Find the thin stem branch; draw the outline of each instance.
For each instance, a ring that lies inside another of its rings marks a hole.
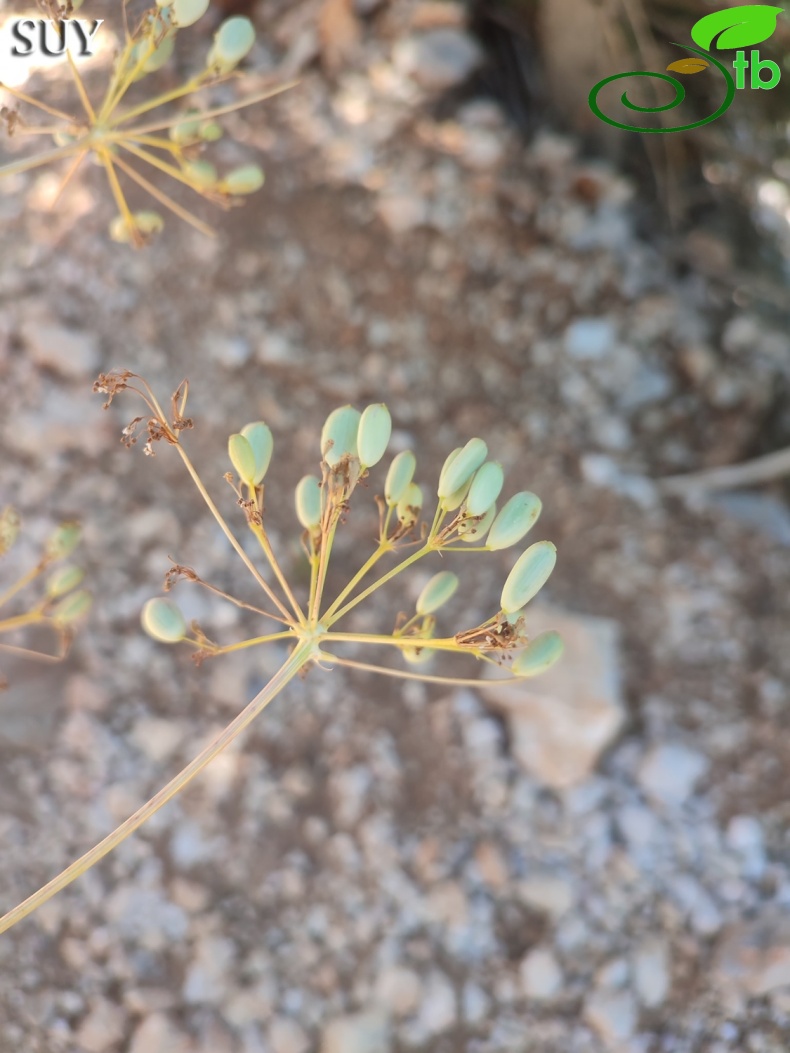
[[[377,548],[342,590],[325,613],[324,617],[331,618],[337,609],[381,558],[387,553],[394,550],[394,545],[385,540],[380,542]]]
[[[288,92],[290,87],[296,87],[298,80],[291,80],[271,88],[267,91],[252,95],[238,102],[232,102],[224,106],[215,106],[210,110],[204,110],[188,117],[183,113],[179,113],[162,121],[155,121],[151,124],[143,124],[138,127],[129,128],[129,133],[136,135],[152,132],[161,132],[166,128],[170,128],[184,120],[209,120],[215,117],[222,117],[226,114],[232,114],[239,110],[243,110],[247,106],[253,106],[258,102],[262,102],[284,92]],[[117,128],[129,118],[131,114],[124,114],[115,122],[112,127]]]
[[[115,163],[125,174],[167,209],[205,235],[212,237],[216,236],[214,230],[176,202],[134,169],[121,158],[116,156]]]
[[[343,633],[331,632],[326,635],[334,643],[354,643],[383,646],[392,646],[402,650],[411,650],[417,647],[424,647],[433,650],[439,650],[472,655],[479,658],[476,648],[465,646],[460,646],[454,638],[426,638],[414,636],[397,636],[382,634]]]
[[[293,614],[301,625],[305,625],[305,618],[304,613],[282,571],[263,527],[257,524],[251,524],[251,528],[259,543],[276,577],[292,608]]]
[[[0,934],[27,916],[84,873],[120,844],[176,795],[217,756],[223,752],[315,655],[315,643],[306,640],[294,650],[280,669],[267,684],[230,724],[181,771],[144,805],[100,842],[27,899],[0,918]]]
[[[411,672],[403,670],[396,670],[389,668],[338,657],[322,650],[318,658],[337,665],[396,678],[448,685],[478,687],[489,684],[523,684],[524,679],[519,677],[499,678],[489,681],[483,681],[479,678],[457,678]]]
[[[93,126],[96,122],[96,116],[83,82],[70,51],[67,49],[66,54],[70,69],[73,78],[84,109],[88,118]]]
[[[75,123],[74,117],[44,103],[27,94],[0,82],[0,89],[4,90],[16,98],[51,115],[59,118],[71,124]]]
[[[23,173],[39,166],[48,164],[70,156],[83,148],[78,141],[36,155],[28,158],[24,158],[0,167],[0,178]]]
[[[426,544],[425,545],[372,583],[368,587],[339,609],[326,622],[327,626],[334,624],[352,609],[383,585],[423,557],[437,550],[432,545]]]
[[[6,603],[36,579],[43,572],[47,565],[46,561],[42,560],[33,568],[21,577],[4,592],[0,597],[0,607],[4,606]]]
[[[211,651],[212,657],[250,648],[258,645],[295,638],[297,634],[292,630],[270,634],[248,639],[228,645],[214,647]]]
[[[209,494],[181,443],[177,441],[176,448],[204,501],[225,535],[252,575],[274,605],[290,625],[292,616],[273,591],[238,541]]]

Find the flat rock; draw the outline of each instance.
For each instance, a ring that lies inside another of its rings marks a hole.
[[[388,1025],[384,1015],[374,1012],[349,1015],[335,1019],[328,1024],[324,1033],[321,1046],[321,1053],[386,1053],[391,1048],[388,1033]]]
[[[479,46],[465,30],[452,27],[440,27],[399,41],[395,48],[395,66],[426,88],[439,91],[456,86],[464,82],[482,61],[482,52]]]
[[[696,784],[706,772],[709,766],[707,758],[702,754],[680,743],[664,743],[650,750],[643,760],[638,773],[638,781],[649,797],[663,805],[672,806],[682,805],[692,794]]]
[[[746,922],[739,922],[727,927],[722,933],[713,964],[712,978],[717,987],[745,997],[761,997],[780,988],[790,987],[790,914],[767,907],[756,919]]]
[[[618,1053],[627,1049],[626,1042],[633,1035],[637,1021],[637,1008],[632,994],[627,991],[598,990],[592,993],[585,1002],[583,1013],[584,1019],[598,1035],[606,1049]]]
[[[66,377],[88,379],[98,371],[101,358],[100,351],[96,337],[90,332],[68,328],[46,319],[30,319],[22,323],[21,335],[28,353],[37,366],[52,370]]]
[[[614,740],[624,720],[619,671],[619,625],[611,620],[573,614],[542,606],[528,614],[528,631],[551,628],[559,631],[565,643],[565,652],[560,662],[540,677],[520,685],[497,685],[495,679],[480,688],[487,703],[503,712],[509,725],[514,756],[526,773],[552,788],[563,789],[583,781],[591,774],[603,750]]]

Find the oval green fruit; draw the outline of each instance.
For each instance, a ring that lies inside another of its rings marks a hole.
[[[446,603],[454,594],[458,588],[459,582],[457,575],[449,571],[441,571],[434,575],[427,583],[420,593],[416,605],[417,614],[426,615],[433,613]]]
[[[542,504],[539,498],[533,493],[525,491],[513,495],[500,511],[493,524],[487,540],[487,546],[491,551],[507,548],[521,540],[536,522],[541,512]]]
[[[406,450],[397,454],[393,460],[388,471],[385,483],[385,499],[389,507],[396,506],[404,495],[413,478],[416,467],[416,458],[412,451]]]
[[[562,655],[564,650],[564,644],[559,634],[554,629],[540,634],[532,639],[514,662],[512,668],[513,674],[520,677],[530,677],[543,673],[556,663]]]
[[[392,426],[390,413],[384,402],[367,406],[360,418],[357,440],[359,460],[363,467],[371,467],[377,464],[384,455],[391,436]]]
[[[556,563],[556,547],[549,541],[540,541],[530,546],[519,558],[507,578],[501,594],[501,608],[507,613],[518,611],[528,603],[544,585],[550,576]]]
[[[295,493],[295,501],[297,516],[302,526],[306,529],[311,531],[317,528],[320,524],[322,516],[322,494],[319,479],[312,475],[305,475],[297,485]]]
[[[177,643],[184,639],[187,629],[186,622],[182,613],[175,603],[169,600],[161,598],[154,598],[147,601],[143,608],[141,615],[142,626],[148,635],[161,642],[170,643]]]
[[[330,467],[335,468],[344,457],[357,457],[357,439],[361,414],[349,404],[335,410],[330,413],[323,427],[321,437],[321,453],[324,460]]]

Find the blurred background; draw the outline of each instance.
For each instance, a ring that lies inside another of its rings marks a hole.
[[[257,159],[268,175],[263,190],[229,213],[172,191],[218,232],[213,240],[168,215],[164,233],[142,252],[113,244],[106,233],[115,212],[102,171],[87,164],[52,209],[62,171],[40,169],[0,180],[0,500],[21,510],[27,533],[9,577],[61,517],[80,518],[94,608],[66,664],[52,668],[2,657],[9,688],[0,695],[0,897],[9,908],[103,836],[185,764],[260,688],[284,655],[257,649],[203,665],[142,636],[138,613],[174,559],[253,603],[256,592],[170,450],[123,449],[120,431],[142,409],[129,398],[104,411],[90,387],[98,371],[124,366],[144,375],[162,400],[189,377],[190,452],[222,512],[243,531],[225,473],[227,436],[249,420],[266,419],[276,438],[267,487],[274,542],[294,580],[304,579],[291,493],[300,475],[317,470],[319,426],[335,405],[387,400],[395,423],[392,451],[413,448],[427,495],[449,450],[480,434],[507,470],[506,493],[534,489],[545,508],[532,537],[556,542],[559,564],[531,614],[533,629],[560,628],[568,645],[562,666],[524,688],[444,689],[337,670],[293,683],[232,750],[109,859],[0,941],[0,1048],[47,1053],[780,1053],[790,1040],[789,666],[790,520],[788,475],[720,492],[700,483],[675,496],[661,479],[749,461],[790,446],[788,18],[758,50],[784,71],[775,89],[739,91],[726,115],[694,131],[650,136],[616,130],[593,117],[586,99],[595,82],[622,70],[664,70],[710,6],[698,0],[497,0],[466,4],[449,0],[241,0],[213,4],[155,79],[164,91],[201,63],[223,14],[248,13],[259,31],[244,81],[216,89],[217,102],[296,76],[298,84],[278,98],[231,115],[216,155],[223,166]],[[463,582],[441,624],[450,632],[493,611],[515,552],[456,568]],[[334,558],[336,588],[371,546],[385,463],[353,505]],[[255,619],[181,583],[174,593],[185,612],[222,640],[256,632]],[[6,81],[54,106],[77,109],[65,66],[3,69]],[[121,28],[119,5],[85,2],[80,17],[105,17],[96,56],[83,66],[90,93],[99,95]],[[438,566],[415,572],[403,591],[377,594],[362,626],[387,630]],[[715,111],[723,87],[710,70],[686,79],[685,120]],[[25,155],[27,139],[1,136],[4,161]],[[2,20],[30,9],[6,3]]]

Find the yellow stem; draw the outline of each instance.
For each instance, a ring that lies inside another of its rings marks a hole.
[[[0,89],[4,90],[16,98],[45,112],[51,115],[59,118],[71,124],[75,123],[73,116],[56,109],[18,90],[0,82]]]
[[[316,646],[312,641],[304,641],[292,653],[280,669],[262,690],[223,731],[151,799],[99,843],[27,899],[0,918],[0,934],[27,916],[84,873],[120,844],[184,788],[212,760],[226,749],[298,672],[314,658]]]
[[[281,587],[292,607],[293,612],[300,625],[305,625],[305,620],[304,614],[287,581],[280,567],[263,527],[257,524],[251,524],[251,528],[259,542],[264,553]]]
[[[181,206],[120,158],[116,156],[115,164],[131,179],[144,189],[161,204],[180,218],[191,225],[201,233],[210,237],[215,237],[215,231],[194,216],[186,209]]]
[[[7,176],[19,174],[32,169],[40,165],[45,165],[69,156],[84,148],[80,145],[80,141],[75,142],[41,153],[29,158],[25,158],[0,167],[0,178]]]
[[[200,112],[194,115],[195,119],[202,120],[210,119],[228,114],[266,100],[284,92],[297,85],[298,81],[294,80],[261,93],[257,93],[240,101]],[[163,121],[152,123],[128,129],[129,134],[148,133],[167,129],[181,122],[188,116],[181,112]],[[111,126],[116,129],[130,117],[135,114],[125,113]]]
[[[500,685],[515,684],[523,684],[524,678],[515,677],[499,678],[488,681],[482,681],[478,678],[456,678],[410,672],[403,670],[397,670],[338,657],[321,650],[318,660],[325,660],[333,664],[402,679],[412,680],[445,685],[480,687],[484,684]]]
[[[179,441],[176,448],[201,495],[212,514],[225,535],[252,575],[274,605],[286,619],[289,625],[291,622],[291,615],[262,576],[240,544],[222,516],[219,510],[210,496],[186,452]]]
[[[78,93],[84,109],[91,124],[95,124],[96,120],[96,116],[87,93],[83,82],[70,51],[67,49],[66,54],[70,69],[77,88]]]

